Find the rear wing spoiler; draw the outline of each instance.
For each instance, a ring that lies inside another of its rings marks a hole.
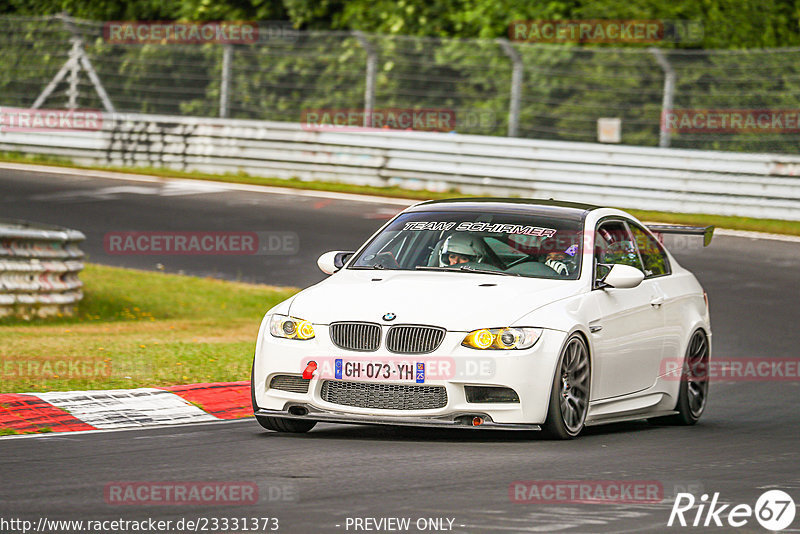
[[[646,224],[647,228],[657,236],[661,242],[663,233],[664,234],[698,235],[703,237],[703,246],[708,246],[712,239],[715,226],[691,226],[673,225],[651,224]]]

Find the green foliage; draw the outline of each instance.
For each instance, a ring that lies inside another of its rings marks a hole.
[[[377,33],[425,36],[494,38],[507,35],[509,23],[515,20],[587,19],[695,20],[703,23],[705,36],[699,46],[705,48],[750,48],[792,46],[800,44],[800,5],[796,0],[779,0],[768,2],[757,0],[680,0],[667,2],[656,0],[558,0],[534,3],[529,0],[352,0],[344,3],[312,0],[285,0],[291,21],[303,27],[343,29],[356,29]]]
[[[602,19],[692,20],[701,22],[705,29],[703,40],[695,45],[704,48],[756,48],[800,45],[800,2],[796,0],[703,0],[676,0],[668,2],[661,0],[559,0],[543,1],[517,0],[238,0],[224,3],[211,0],[142,0],[122,2],[110,0],[7,0],[0,8],[0,13],[28,15],[44,15],[68,12],[74,17],[98,20],[287,20],[297,28],[323,30],[359,30],[381,34],[450,37],[495,38],[507,35],[509,23],[515,20]]]
[[[183,2],[179,0],[139,0],[133,1],[97,0],[5,0],[0,6],[0,13],[26,15],[30,16],[53,15],[65,12],[74,17],[95,20],[166,20],[173,19],[180,15]]]

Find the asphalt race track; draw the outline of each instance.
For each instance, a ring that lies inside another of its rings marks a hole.
[[[393,517],[454,519],[451,532],[625,532],[704,531],[702,527],[666,527],[672,504],[534,504],[510,502],[509,485],[518,480],[591,480],[660,481],[668,494],[685,487],[696,494],[719,492],[719,502],[752,505],[767,488],[783,488],[800,504],[800,382],[770,381],[713,383],[705,415],[696,427],[670,427],[641,422],[589,428],[578,441],[550,442],[528,433],[319,425],[308,435],[283,435],[264,431],[252,420],[138,430],[0,439],[0,517],[64,519],[278,517],[281,532],[356,532],[347,518]],[[0,169],[0,218],[19,218],[68,226],[84,231],[90,261],[150,269],[161,263],[167,271],[283,285],[305,286],[323,278],[314,261],[322,251],[354,248],[402,206],[395,202],[360,202],[345,198],[266,193],[207,185],[128,181],[25,172]],[[715,358],[796,358],[800,339],[800,243],[717,236],[709,248],[674,250],[678,260],[696,274],[710,295]],[[152,256],[107,254],[102,241],[106,232],[135,231],[252,231],[295,232],[300,246],[293,255],[221,256]],[[255,481],[261,489],[260,503],[247,506],[118,506],[106,504],[103,492],[106,483],[120,481],[204,481]],[[711,528],[715,531],[766,532],[752,517],[744,528]],[[800,514],[786,531],[800,532]]]

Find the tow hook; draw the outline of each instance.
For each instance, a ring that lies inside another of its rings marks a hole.
[[[304,371],[303,370],[302,378],[307,380],[311,380],[317,368],[317,363],[314,361],[310,361],[307,365]]]

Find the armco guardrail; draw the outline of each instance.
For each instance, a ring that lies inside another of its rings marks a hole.
[[[83,268],[83,254],[77,244],[85,239],[84,234],[79,231],[21,221],[0,219],[0,316],[17,315],[24,317],[43,316],[73,313],[74,307],[82,297],[82,283],[77,276]]]
[[[440,190],[456,189],[463,192],[566,199],[631,208],[678,212],[705,213],[800,221],[800,157],[771,154],[753,154],[623,146],[425,132],[376,130],[340,131],[327,128],[312,131],[296,123],[143,115],[105,115],[98,131],[0,131],[0,151],[17,151],[67,157],[79,163],[160,167],[218,173],[246,173],[259,176],[336,181],[359,184]]]

